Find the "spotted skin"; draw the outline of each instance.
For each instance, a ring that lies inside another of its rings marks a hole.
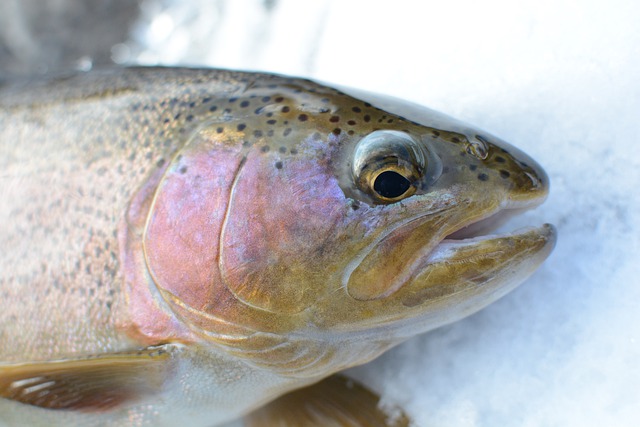
[[[217,70],[153,68],[127,68],[68,75],[48,80],[0,86],[0,343],[0,372],[8,364],[80,359],[89,355],[107,355],[174,343],[180,345],[159,396],[145,396],[101,415],[64,411],[40,412],[0,398],[0,413],[37,423],[67,425],[104,424],[163,425],[192,417],[193,425],[225,422],[291,390],[371,359],[405,339],[478,310],[510,290],[535,269],[552,249],[554,236],[550,228],[470,244],[441,243],[447,238],[507,208],[525,208],[541,203],[548,190],[547,177],[538,165],[518,150],[489,135],[457,124],[446,126],[393,113],[375,103],[311,81],[274,75]],[[428,154],[423,177],[412,183],[416,194],[389,204],[357,186],[352,168],[355,146],[373,133],[401,132],[419,143]]]

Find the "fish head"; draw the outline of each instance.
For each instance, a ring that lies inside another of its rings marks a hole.
[[[196,127],[191,138],[167,166],[157,184],[142,235],[144,262],[151,288],[174,315],[196,333],[256,363],[324,374],[369,360],[391,346],[411,336],[471,314],[505,294],[532,273],[550,252],[556,235],[550,225],[496,237],[481,234],[512,214],[541,204],[548,192],[548,177],[532,159],[497,138],[430,111],[394,101],[388,106],[308,81],[274,78],[250,83],[241,93],[234,93],[208,109],[216,112]],[[345,343],[361,343],[361,356],[346,356],[338,349]],[[320,351],[332,363],[318,364]]]

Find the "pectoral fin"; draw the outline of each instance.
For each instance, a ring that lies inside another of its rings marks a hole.
[[[405,427],[409,425],[409,420],[403,412],[391,416],[382,411],[378,406],[380,398],[374,393],[355,381],[341,376],[332,376],[316,384],[290,393],[281,397],[262,408],[248,415],[245,419],[245,427],[262,427],[266,426],[291,427]]]
[[[102,411],[135,399],[142,395],[155,392],[161,387],[169,373],[171,365],[171,354],[177,347],[173,345],[163,345],[139,351],[98,355],[80,359],[61,360],[7,365],[0,365],[0,397],[39,407],[62,410]]]

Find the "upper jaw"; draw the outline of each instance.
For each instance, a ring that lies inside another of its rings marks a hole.
[[[506,223],[512,218],[540,205],[545,198],[537,200],[515,201],[506,201],[502,207],[479,220],[475,219],[463,225],[455,231],[447,235],[443,240],[459,240],[478,237],[489,234]]]

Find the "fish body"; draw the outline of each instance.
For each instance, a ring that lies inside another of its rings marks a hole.
[[[555,231],[548,225],[506,235],[481,236],[513,213],[539,205],[548,193],[548,178],[532,159],[497,138],[433,112],[383,97],[367,100],[312,81],[275,75],[204,69],[128,68],[81,73],[0,88],[0,424],[59,425],[215,425],[240,417],[282,395],[369,360],[410,337],[471,314],[507,293],[534,271],[554,247]]]

